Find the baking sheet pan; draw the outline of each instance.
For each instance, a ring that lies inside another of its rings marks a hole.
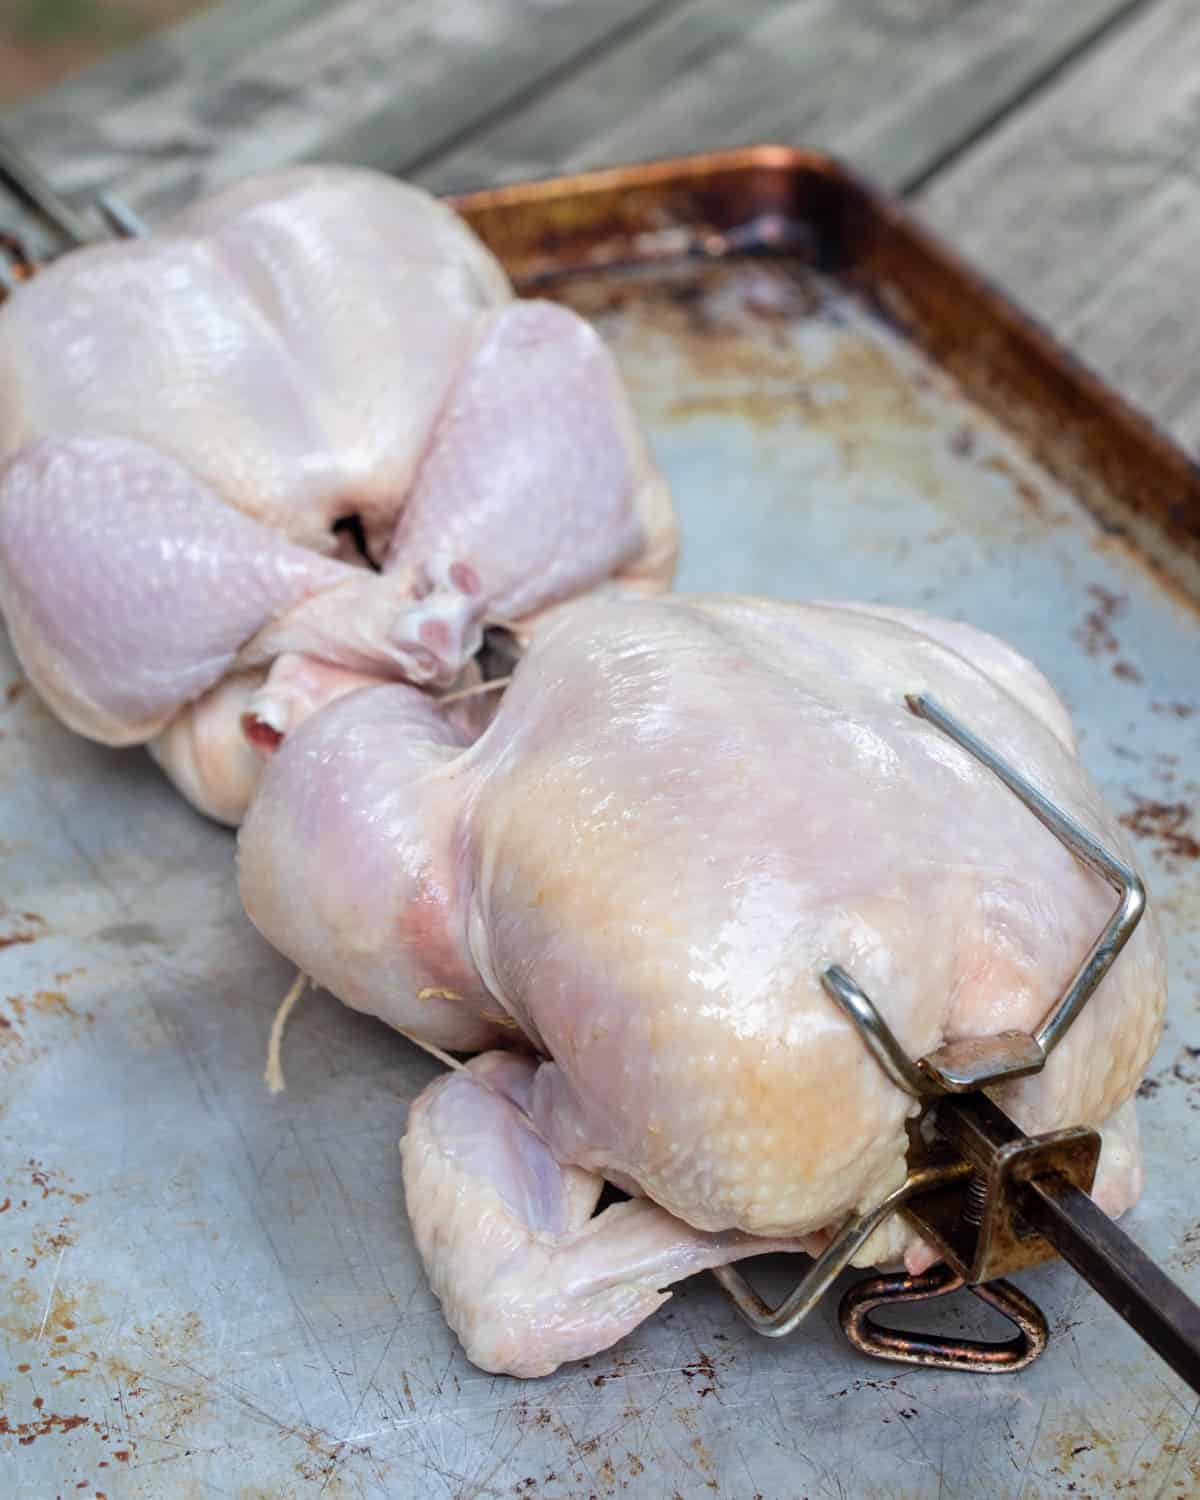
[[[900,1500],[904,1497],[1183,1496],[1200,1492],[1198,1402],[1062,1264],[1020,1278],[1051,1319],[1050,1351],[1017,1377],[948,1374],[866,1362],[840,1340],[833,1298],[789,1341],[763,1342],[743,1327],[711,1279],[688,1282],[659,1314],[608,1354],[530,1384],[482,1375],[463,1359],[428,1290],[405,1223],[396,1146],[407,1106],[437,1066],[392,1033],[319,993],[303,1000],[285,1041],[286,1094],[272,1098],[260,1082],[269,1024],[292,973],[249,928],[233,892],[231,836],[188,811],[142,754],[106,751],[69,736],[27,690],[5,645],[0,677],[0,1494],[24,1497],[520,1497]],[[1200,478],[1189,461],[900,215],[819,156],[771,148],[478,194],[461,205],[528,289],[561,298],[591,318],[610,341],[677,497],[685,536],[681,588],[885,600],[955,615],[1006,636],[1045,668],[1075,713],[1084,759],[1136,836],[1170,947],[1172,992],[1166,1035],[1141,1092],[1148,1189],[1127,1228],[1194,1295],[1200,1295],[1200,593]],[[752,1273],[768,1296],[790,1286],[798,1266],[779,1256]],[[971,1332],[988,1316],[968,1298],[926,1317]]]

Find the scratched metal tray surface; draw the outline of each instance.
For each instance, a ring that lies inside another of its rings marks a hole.
[[[389,1031],[320,994],[305,999],[285,1038],[286,1094],[270,1097],[261,1081],[270,1018],[292,975],[249,928],[233,892],[233,837],[190,813],[140,752],[109,752],[71,737],[40,705],[5,648],[0,686],[0,1169],[0,1493],[13,1496],[198,1497],[642,1497],[897,1500],[901,1497],[1182,1496],[1200,1493],[1197,1401],[1062,1264],[1021,1278],[1050,1317],[1052,1344],[1039,1363],[1011,1378],[948,1374],[867,1362],[839,1338],[833,1298],[789,1341],[757,1340],[706,1277],[683,1286],[664,1310],[611,1352],[531,1384],[482,1375],[463,1359],[425,1282],[405,1220],[396,1147],[407,1106],[437,1066]],[[475,195],[460,205],[528,289],[570,302],[609,339],[678,501],[685,540],[681,587],[884,600],[958,616],[1004,635],[1043,666],[1075,712],[1084,759],[1136,837],[1170,946],[1172,993],[1166,1035],[1141,1094],[1148,1188],[1127,1227],[1194,1294],[1200,1294],[1200,825],[1193,817],[1200,788],[1200,478],[1190,463],[902,216],[821,158],[773,148]],[[753,1272],[768,1295],[790,1286],[799,1265],[778,1256]],[[987,1315],[965,1298],[928,1317],[971,1332]]]

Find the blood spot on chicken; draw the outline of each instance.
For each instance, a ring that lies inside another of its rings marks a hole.
[[[284,737],[282,732],[255,716],[248,715],[243,718],[243,729],[246,739],[254,748],[267,755],[273,753],[282,742]]]
[[[479,594],[481,590],[481,583],[477,572],[468,563],[457,561],[450,565],[449,572],[450,581],[456,589],[469,596],[473,596]]]
[[[436,981],[420,990],[419,998],[425,1001],[451,999],[461,1002],[467,998],[456,982],[463,979],[462,965],[447,931],[445,910],[439,900],[421,899],[407,904],[397,917],[397,926],[403,941],[427,954],[426,966]]]
[[[5,703],[10,706],[16,703],[22,695],[25,689],[25,682],[18,680],[9,684],[5,690]]]
[[[1121,680],[1133,683],[1139,683],[1143,681],[1142,673],[1130,662],[1123,660],[1117,660],[1112,667],[1112,672],[1114,676]]]
[[[444,652],[449,650],[451,643],[451,630],[445,621],[431,619],[422,622],[419,629],[419,635],[422,642],[432,650]]]

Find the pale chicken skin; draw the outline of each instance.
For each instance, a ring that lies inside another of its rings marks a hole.
[[[847,1212],[875,1204],[903,1178],[912,1099],[891,1084],[820,986],[821,971],[838,962],[868,991],[912,1057],[955,1039],[1036,1027],[1108,918],[1115,900],[992,775],[905,706],[904,694],[928,690],[1127,861],[1126,839],[1076,759],[1066,713],[1041,675],[1011,649],[969,627],[896,610],[724,599],[595,599],[570,604],[534,639],[488,729],[473,743],[423,695],[401,685],[366,689],[316,713],[275,756],[239,838],[239,882],[246,911],[271,942],[342,999],[426,1041],[457,1050],[502,1049],[434,1083],[413,1107],[402,1148],[409,1217],[433,1285],[470,1358],[485,1368],[532,1376],[607,1345],[656,1307],[671,1280],[777,1243],[817,1245]],[[1118,1214],[1141,1189],[1132,1096],[1159,1036],[1166,989],[1160,936],[1148,917],[1043,1073],[1000,1090],[998,1098],[1031,1133],[1081,1122],[1106,1130],[1097,1199]],[[894,1226],[868,1247],[868,1261],[929,1258]],[[590,1218],[601,1178],[637,1196]]]
[[[613,577],[635,590],[665,587],[674,572],[675,529],[667,490],[636,427],[611,357],[591,328],[566,308],[515,299],[500,265],[452,210],[417,189],[365,170],[313,166],[254,177],[201,202],[138,241],[88,247],[65,257],[13,293],[0,312],[0,606],[25,671],[51,707],[75,731],[109,744],[146,743],[191,801],[224,821],[238,821],[268,751],[313,708],[364,682],[397,678],[439,690],[458,682],[490,623],[526,636],[542,611]],[[352,516],[360,523],[367,558],[334,526]]]

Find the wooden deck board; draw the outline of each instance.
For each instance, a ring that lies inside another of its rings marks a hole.
[[[234,176],[283,161],[320,157],[386,165],[444,191],[596,164],[768,139],[824,145],[894,190],[921,183],[915,200],[928,221],[1193,448],[1200,445],[1200,317],[1193,292],[1200,264],[1200,7],[1192,0],[1012,0],[741,0],[556,0],[257,0],[228,2],[129,50],[4,118],[4,124],[69,195],[114,185],[151,217]]]
[[[572,168],[766,140],[827,146],[888,186],[902,187],[1003,109],[1037,80],[1131,8],[1130,0],[1008,0],[1002,5],[980,5],[974,0],[744,0],[734,8],[724,0],[696,0],[646,27],[642,34],[556,87],[551,87],[460,148],[424,166],[418,175],[438,190],[451,191]]]
[[[115,184],[130,202],[152,215],[203,193],[234,176],[284,162],[321,156],[364,161],[423,158],[525,95],[543,80],[592,53],[605,40],[677,7],[683,0],[555,0],[348,0],[231,0],[122,53],[3,117],[3,130],[34,156],[63,193],[86,195]]]
[[[252,7],[234,0],[123,53],[5,117],[4,125],[69,195],[115,185],[140,210],[156,214],[240,173],[291,160],[319,157],[385,165],[450,190],[580,165],[773,138],[830,145],[888,185],[904,185],[1138,0],[1009,0],[1001,7],[965,0],[695,0],[562,0],[551,6],[532,0],[342,0],[260,0]]]
[[[1192,0],[1161,0],[1111,36],[1044,94],[928,185],[915,199],[924,218],[1053,329],[1056,334],[1194,451],[1200,453],[1200,7]]]

